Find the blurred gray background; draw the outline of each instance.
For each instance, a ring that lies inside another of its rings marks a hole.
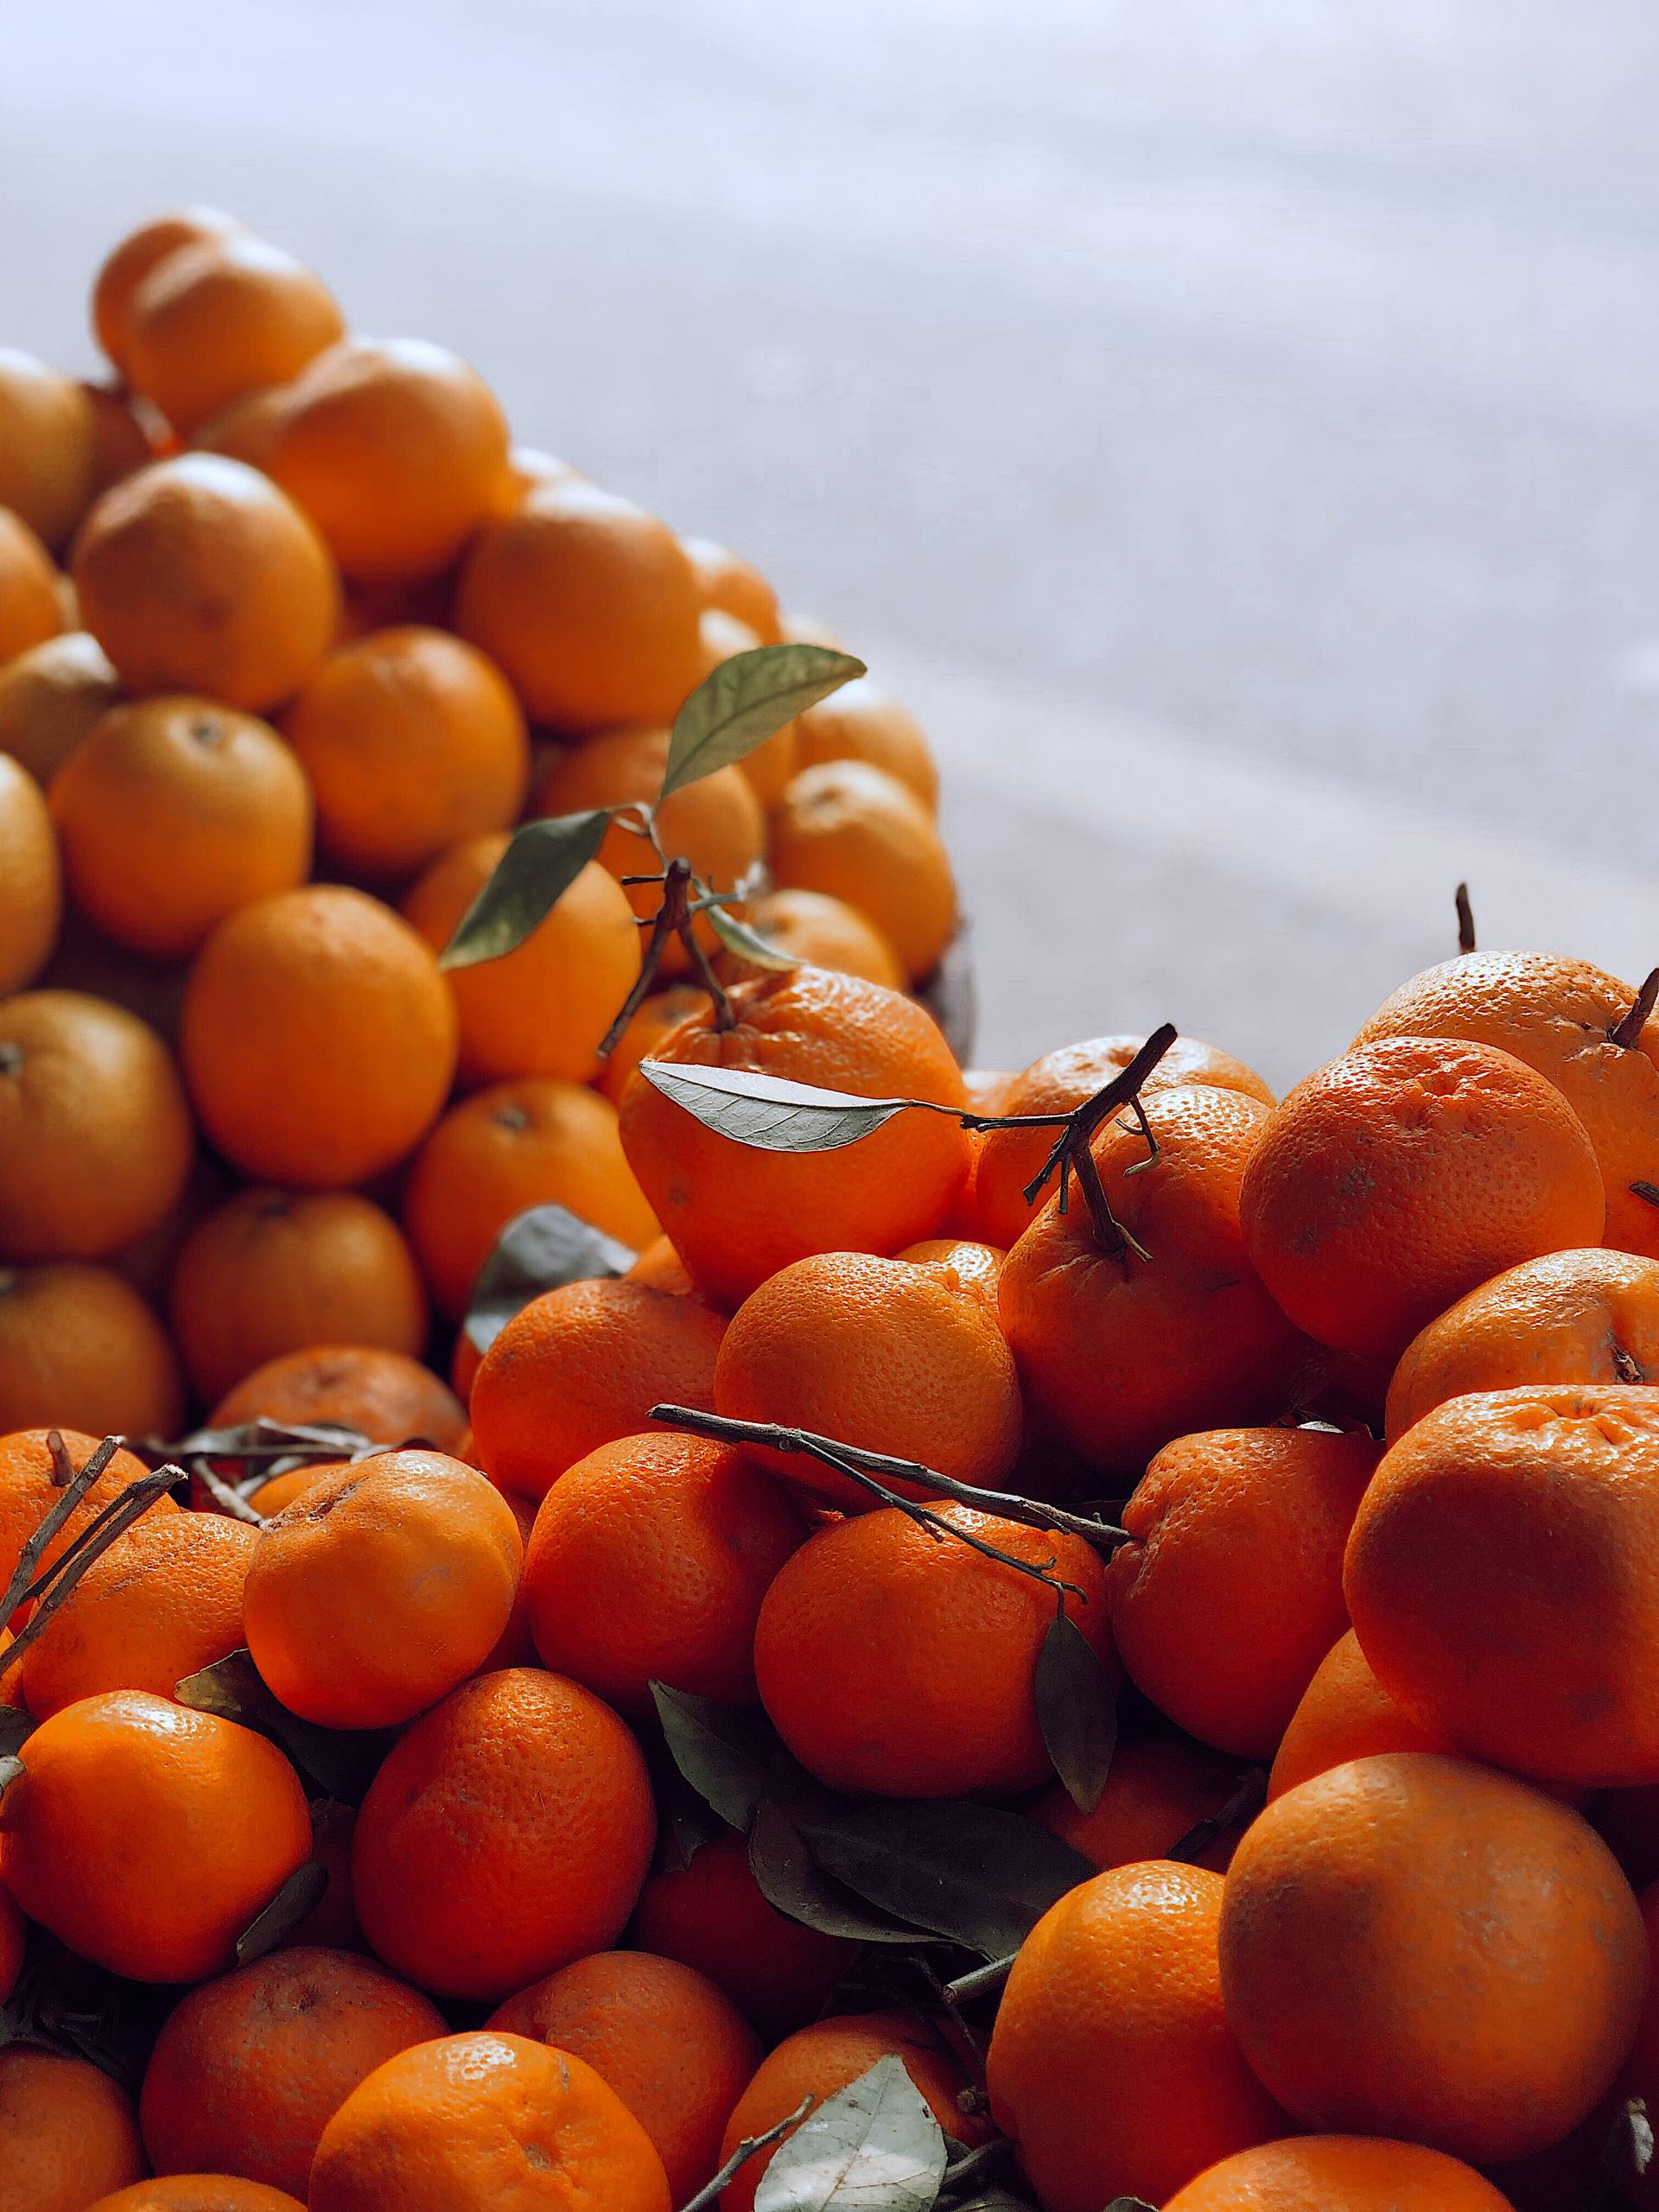
[[[82,0],[45,10],[0,0],[0,340],[90,368],[84,293],[97,259],[136,220],[184,199],[220,203],[321,267],[361,328],[435,336],[472,357],[502,391],[520,435],[761,563],[792,606],[829,621],[924,718],[948,781],[947,824],[978,936],[984,1063],[1014,1066],[1057,1041],[1171,1018],[1287,1079],[1341,1045],[1394,981],[1452,949],[1452,887],[1471,878],[1484,943],[1556,944],[1637,976],[1659,957],[1654,750],[1659,730],[1659,10],[1643,0]]]

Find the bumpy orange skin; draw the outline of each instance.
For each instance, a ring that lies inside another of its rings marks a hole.
[[[1344,1573],[1346,1599],[1359,1642],[1382,1686],[1412,1717],[1471,1754],[1547,1781],[1593,1787],[1659,1782],[1659,1389],[1639,1385],[1506,1390],[1451,1400],[1420,1421],[1386,1453],[1355,1522]]]
[[[66,1420],[91,1433],[171,1437],[181,1433],[186,1403],[183,1378],[171,1342],[150,1306],[124,1278],[110,1268],[64,1261],[18,1268],[0,1268],[0,1433]]]
[[[1402,1035],[1466,1039],[1510,1052],[1553,1084],[1579,1116],[1601,1165],[1606,1192],[1606,1243],[1619,1249],[1659,1258],[1659,1212],[1631,1190],[1636,1180],[1651,1179],[1659,1147],[1659,1014],[1649,1018],[1633,1047],[1616,1046],[1611,1037],[1636,999],[1635,988],[1584,960],[1546,954],[1500,952],[1465,957],[1430,969],[1393,992],[1360,1033],[1357,1046]]]
[[[506,2001],[486,2024],[490,2031],[524,2036],[572,2055],[594,2069],[639,2121],[662,2159],[675,2204],[687,2201],[715,2171],[725,2124],[760,2063],[763,2049],[752,2027],[712,1981],[675,1961],[638,1952],[607,1952],[581,1960]]]
[[[819,1780],[854,1795],[942,1796],[1032,1788],[1052,1770],[1037,1716],[1032,1679],[1039,1648],[1056,1612],[1052,1590],[953,1539],[938,1539],[893,1507],[824,1527],[777,1573],[761,1608],[753,1649],[757,1682],[766,1709],[792,1752]],[[938,1509],[941,1520],[1032,1564],[1053,1562],[1054,1574],[1085,1594],[1065,1599],[1065,1608],[1115,1676],[1102,1562],[1082,1539],[1030,1529],[952,1503]]]
[[[817,1251],[889,1252],[935,1232],[965,1179],[969,1158],[967,1134],[947,1116],[901,1114],[855,1145],[830,1154],[785,1154],[745,1147],[715,1134],[661,1095],[638,1071],[621,1097],[622,1145],[660,1223],[707,1296],[732,1308],[779,1268]],[[675,1063],[745,1070],[869,1097],[913,1096],[958,1109],[964,1101],[959,1069],[932,1020],[912,1001],[861,979],[806,968],[737,987],[730,995],[736,1025],[717,1033],[706,1008],[658,1045],[653,1057]]]
[[[1605,1211],[1599,1166],[1583,1125],[1556,1088],[1503,1051],[1458,1040],[1392,1038],[1353,1052],[1312,1074],[1288,1094],[1263,1134],[1245,1179],[1240,1209],[1250,1260],[1291,1318],[1317,1340],[1359,1355],[1394,1357],[1438,1313],[1499,1271],[1548,1252],[1600,1243]]]
[[[604,1446],[566,1471],[541,1503],[524,1566],[529,1621],[542,1663],[572,1677],[630,1714],[650,1714],[653,1680],[726,1704],[754,1703],[754,1626],[771,1580],[807,1535],[804,1522],[785,1493],[735,1450],[686,1436],[643,1435]]]
[[[957,894],[950,859],[925,804],[898,778],[860,759],[836,759],[799,770],[791,779],[772,817],[769,865],[779,887],[817,891],[841,899],[868,917],[893,946],[909,978],[918,982],[934,972],[958,920]]]
[[[440,2038],[398,2056],[375,2071],[344,2103],[325,2131],[310,2179],[309,2212],[670,2212],[671,2198],[661,2160],[644,2130],[620,2097],[581,2059],[518,2036],[481,2031]]]
[[[310,1346],[265,1362],[219,1401],[209,1420],[214,1427],[238,1426],[262,1419],[294,1426],[333,1422],[354,1428],[372,1441],[393,1446],[417,1440],[440,1451],[453,1452],[468,1431],[466,1410],[442,1381],[413,1358],[377,1347],[326,1345]]]
[[[1280,1411],[1305,1342],[1274,1301],[1244,1252],[1238,1201],[1247,1164],[1268,1122],[1268,1109],[1243,1092],[1201,1085],[1157,1091],[1146,1103],[1160,1150],[1151,1165],[1140,1132],[1111,1124],[1091,1146],[1114,1213],[1152,1257],[1117,1256],[1103,1249],[1087,1207],[1075,1189],[1064,1215],[1054,1196],[1012,1249],[1001,1274],[998,1310],[1027,1395],[1027,1409],[1045,1418],[1093,1467],[1134,1478],[1171,1438],[1202,1429],[1267,1419]]]
[[[264,1681],[289,1710],[321,1725],[348,1729],[397,1726],[426,1709],[485,1663],[512,1614],[524,1555],[517,1522],[505,1500],[480,1472],[441,1453],[416,1450],[368,1458],[315,1481],[262,1529],[248,1571],[243,1607],[248,1648]]]
[[[572,1283],[530,1301],[493,1338],[474,1378],[470,1403],[475,1444],[482,1465],[504,1489],[532,1498],[543,1497],[568,1467],[607,1443],[648,1430],[652,1406],[670,1402],[712,1410],[716,1358],[727,1323],[701,1301],[623,1280]]]
[[[1166,1858],[1198,1824],[1220,1813],[1238,1786],[1242,1775],[1236,1763],[1182,1736],[1161,1732],[1119,1742],[1100,1799],[1092,1812],[1082,1811],[1058,1782],[1032,1807],[1032,1815],[1104,1872],[1144,1860]],[[1224,1873],[1237,1842],[1236,1830],[1223,1830],[1193,1863]]]
[[[957,2101],[967,2083],[925,2022],[898,2011],[848,2015],[818,2022],[786,2038],[762,2063],[729,2117],[721,2146],[722,2157],[729,2157],[742,2139],[764,2133],[791,2113],[808,2094],[820,2102],[858,2079],[886,2055],[899,2056],[913,2085],[944,2129],[958,2140],[976,2141],[983,2132],[965,2116]],[[752,2212],[756,2190],[776,2151],[774,2146],[749,2158],[721,2196],[721,2212]]]
[[[656,1829],[653,1802],[642,1754],[625,1725],[592,1694],[562,1678],[524,1668],[481,1675],[453,1693],[404,1732],[382,1766],[361,1807],[353,1839],[353,1878],[359,1917],[371,1944],[395,1970],[438,1995],[499,1999],[579,1957],[612,1944],[629,1916],[648,1868]]]
[[[1591,1249],[1550,1253],[1504,1272],[1470,1292],[1418,1333],[1400,1357],[1387,1394],[1387,1435],[1392,1443],[1434,1408],[1453,1396],[1526,1386],[1647,1383],[1659,1376],[1659,1262],[1625,1251]]]
[[[1068,1893],[1039,1920],[1017,1956],[1001,2000],[986,2064],[993,2118],[1011,2138],[1045,2212],[1095,2212],[1120,2193],[1160,2203],[1208,2164],[1282,2133],[1283,2115],[1251,2074],[1224,2018],[1216,1948],[1224,1883],[1208,1871],[1154,1859],[1103,1873]]]
[[[25,1544],[60,1497],[47,1426],[0,1434],[0,1587],[10,1580]],[[118,1449],[85,1497],[41,1554],[39,1572],[49,1570],[99,1515],[147,1471],[144,1463],[125,1449]],[[55,1423],[73,1468],[81,1471],[99,1443],[99,1437]],[[148,1508],[148,1517],[170,1515],[177,1510],[165,1495]]]
[[[140,2101],[140,2122],[150,2161],[162,2173],[233,2170],[251,2180],[302,2195],[322,2130],[346,2098],[373,2069],[400,2051],[446,2033],[444,2018],[429,2001],[371,1961],[343,1951],[304,1947],[277,1951],[191,1991],[168,2018],[146,2069]]]
[[[1115,1550],[1106,1571],[1115,1639],[1128,1675],[1160,1710],[1203,1741],[1249,1758],[1269,1759],[1321,1660],[1347,1623],[1341,1586],[1344,1552],[1354,1516],[1381,1453],[1368,1434],[1270,1427],[1214,1431],[1179,1439],[1159,1452],[1122,1513],[1132,1541]]]
[[[139,1691],[115,1691],[85,1699],[48,1719],[30,1737],[28,1768],[0,1800],[6,1883],[21,1908],[82,1955],[133,1980],[164,1982],[197,1981],[229,1966],[236,1940],[308,1856],[312,1832],[304,1794],[293,1768],[272,1745],[244,1727]]]
[[[96,2200],[138,2179],[146,2166],[132,2101],[109,2075],[86,2060],[61,2056],[16,2041],[0,2050],[0,2163],[3,2163],[8,2199],[23,2212],[82,2212]]]
[[[1019,1455],[1021,1431],[1020,1396],[1014,1363],[991,1306],[983,1298],[965,1297],[943,1269],[855,1253],[828,1253],[795,1262],[760,1286],[738,1309],[722,1342],[715,1373],[715,1408],[728,1417],[800,1427],[889,1456],[918,1460],[954,1480],[988,1488],[1001,1485]],[[864,1510],[874,1501],[854,1482],[807,1459],[765,1449],[763,1463],[843,1510]]]
[[[1243,2152],[1211,2168],[1168,2200],[1165,2212],[1326,2212],[1339,2203],[1343,2212],[1509,2212],[1508,2200],[1466,2164],[1419,2145],[1357,2136],[1322,2136],[1286,2141]]]
[[[133,385],[182,433],[244,393],[288,382],[344,332],[340,310],[320,277],[292,256],[257,238],[233,233],[185,245],[162,257],[132,289],[126,301],[122,338],[124,365]]]
[[[0,995],[26,988],[45,964],[56,942],[62,909],[62,874],[53,822],[40,789],[22,765],[0,751],[0,877],[8,885],[5,908],[0,914]]]
[[[1455,1748],[1447,1739],[1411,1719],[1382,1689],[1351,1629],[1337,1640],[1313,1675],[1283,1734],[1270,1771],[1268,1796],[1270,1801],[1316,1776],[1351,1761],[1385,1753],[1421,1751],[1452,1755]]]
[[[288,2192],[227,2174],[170,2175],[138,2183],[99,2200],[86,2212],[306,2212],[302,2202]]]

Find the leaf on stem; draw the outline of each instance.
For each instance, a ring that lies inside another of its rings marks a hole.
[[[754,2192],[754,2212],[932,2212],[947,2166],[944,2133],[897,2056],[888,2054],[861,2076],[821,2103],[773,2154]]]
[[[1058,1611],[1040,1648],[1034,1669],[1033,1688],[1039,1725],[1055,1770],[1075,1805],[1086,1815],[1096,1808],[1110,1770],[1116,1738],[1116,1704],[1111,1684],[1097,1654],[1068,1613]]]
[[[914,1947],[938,1939],[926,1931],[879,1914],[824,1875],[817,1867],[790,1813],[773,1800],[763,1800],[756,1810],[749,1839],[749,1866],[762,1895],[779,1912],[820,1932],[854,1942]]]
[[[595,857],[610,820],[612,810],[603,809],[530,822],[517,830],[489,879],[480,889],[438,958],[441,969],[453,969],[500,957],[512,951],[537,927],[586,865]]]
[[[648,1059],[640,1062],[639,1073],[665,1096],[717,1135],[756,1149],[798,1154],[834,1151],[864,1139],[915,1102],[893,1097],[872,1099],[808,1085],[753,1071]]]
[[[175,1694],[179,1703],[245,1726],[272,1740],[327,1796],[353,1805],[359,1803],[392,1740],[391,1731],[337,1731],[302,1719],[283,1707],[264,1682],[245,1649],[180,1681]]]
[[[804,642],[758,647],[723,660],[689,696],[676,719],[659,799],[744,757],[798,715],[867,670],[863,663],[843,652]]]
[[[725,1707],[659,1682],[651,1684],[652,1693],[671,1756],[683,1777],[728,1826],[746,1833],[767,1789],[769,1764],[779,1746],[766,1721],[756,1713]]]
[[[328,1872],[321,1863],[312,1859],[300,1866],[237,1940],[234,1951],[238,1965],[245,1965],[270,1952],[313,1910],[328,1886]]]
[[[785,972],[801,964],[796,957],[756,932],[723,907],[711,905],[700,909],[726,949],[753,965],[771,971]]]
[[[638,1256],[631,1248],[602,1232],[560,1205],[548,1204],[527,1208],[512,1217],[500,1232],[477,1278],[462,1331],[478,1352],[486,1351],[501,1329],[536,1296],[578,1281],[613,1279],[626,1274]]]

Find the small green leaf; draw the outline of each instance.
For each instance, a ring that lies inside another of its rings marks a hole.
[[[755,1713],[728,1707],[657,1681],[651,1684],[652,1694],[670,1752],[682,1777],[729,1827],[746,1833],[767,1786],[769,1762],[777,1749],[777,1740],[766,1722]]]
[[[794,643],[754,648],[724,660],[690,695],[676,717],[660,798],[745,757],[796,716],[853,678],[867,674],[865,664],[852,656],[817,645]]]
[[[1097,1655],[1068,1613],[1058,1612],[1040,1647],[1034,1670],[1033,1688],[1039,1727],[1056,1771],[1077,1809],[1089,1814],[1098,1805],[1110,1768],[1116,1742],[1116,1714],[1112,1687]]]
[[[20,1752],[36,1724],[32,1716],[22,1707],[0,1706],[0,1756],[11,1757]]]
[[[817,2106],[773,2154],[754,2191],[754,2212],[930,2212],[938,2201],[947,2161],[944,2133],[896,2054],[879,2059],[868,2071]]]
[[[453,969],[500,957],[512,951],[535,930],[600,849],[613,810],[605,809],[529,822],[515,832],[493,874],[474,899],[439,958],[440,968]]]
[[[748,1071],[647,1059],[639,1063],[639,1072],[661,1093],[715,1133],[751,1148],[798,1154],[833,1151],[865,1139],[913,1103],[901,1098],[868,1099]]]
[[[463,1329],[469,1342],[482,1354],[509,1320],[539,1294],[578,1281],[613,1279],[626,1274],[638,1256],[631,1248],[606,1235],[562,1205],[550,1204],[530,1207],[513,1217],[499,1234],[476,1280]]]
[[[760,1892],[776,1910],[822,1933],[855,1942],[913,1947],[940,1940],[924,1931],[878,1914],[818,1870],[791,1815],[774,1801],[765,1800],[757,1808],[749,1839],[750,1867]]]
[[[770,971],[785,972],[801,964],[796,957],[759,934],[722,906],[711,906],[702,909],[712,929],[728,950],[753,964]]]
[[[314,1859],[300,1866],[237,1940],[235,1952],[238,1965],[245,1965],[271,1951],[315,1906],[328,1886],[327,1869]]]

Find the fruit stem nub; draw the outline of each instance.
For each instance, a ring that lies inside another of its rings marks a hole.
[[[1647,976],[1630,1007],[1610,1033],[1611,1041],[1624,1049],[1637,1049],[1639,1046],[1643,1032],[1659,997],[1659,967],[1656,967]]]

